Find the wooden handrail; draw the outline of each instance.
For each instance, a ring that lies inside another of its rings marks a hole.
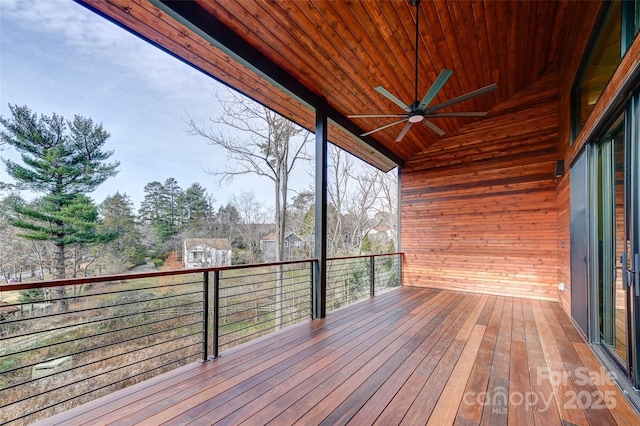
[[[36,288],[46,288],[60,286],[69,286],[90,283],[94,283],[114,281],[121,281],[135,279],[180,275],[219,271],[273,266],[299,263],[314,262],[316,259],[305,259],[292,261],[225,266],[216,267],[181,269],[162,271],[133,273],[99,276],[52,280],[15,284],[0,284],[0,291],[9,291],[22,290]]]
[[[0,292],[22,290],[37,288],[47,288],[61,286],[69,286],[90,283],[96,283],[114,281],[120,281],[145,278],[182,275],[209,272],[244,269],[274,266],[301,263],[315,262],[317,259],[303,259],[281,262],[259,263],[202,268],[182,269],[162,271],[121,274],[87,277],[41,281],[36,281],[27,283],[9,284],[0,284]],[[403,255],[403,251],[393,253],[327,258],[328,261],[396,255],[398,254]]]
[[[353,256],[337,257],[327,258],[327,261],[352,259],[365,258],[378,257],[396,255],[404,255],[404,252],[395,252],[393,253],[372,254],[366,255]]]

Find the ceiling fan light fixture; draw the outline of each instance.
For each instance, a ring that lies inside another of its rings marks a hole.
[[[424,115],[420,114],[415,114],[410,116],[409,115],[408,121],[411,123],[417,123],[421,122],[424,118]]]

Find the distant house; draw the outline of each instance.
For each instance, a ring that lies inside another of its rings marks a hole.
[[[282,261],[300,259],[309,257],[309,249],[313,244],[313,238],[306,236],[301,237],[294,233],[290,233],[285,236],[285,238],[282,256]],[[260,247],[263,260],[268,262],[275,261],[276,257],[276,233],[271,233],[260,239]]]
[[[186,268],[211,267],[216,266],[227,266],[231,265],[232,250],[229,240],[225,238],[183,238],[183,261]]]
[[[302,240],[306,249],[311,250],[309,256],[310,256],[313,251],[315,242],[315,235],[311,234],[313,235],[303,235],[300,237]]]
[[[386,243],[392,239],[392,235],[388,226],[384,225],[378,225],[367,232],[366,234],[369,238],[371,242]]]

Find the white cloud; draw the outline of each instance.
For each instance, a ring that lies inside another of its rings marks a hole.
[[[146,42],[105,19],[99,18],[95,13],[72,1],[62,0],[1,0],[2,8],[2,20],[8,20],[16,24],[37,32],[44,37],[61,37],[70,50],[70,57],[85,56],[95,57],[119,66],[131,73],[135,74],[175,101],[185,101],[188,94],[202,90],[202,84],[209,84],[210,88],[216,84],[213,79],[195,70],[185,70],[188,66]]]

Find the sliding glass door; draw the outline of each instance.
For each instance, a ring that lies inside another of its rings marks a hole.
[[[629,311],[628,306],[629,301],[628,292],[623,282],[624,278],[623,265],[625,251],[628,246],[627,220],[625,212],[625,166],[624,162],[625,130],[625,121],[622,116],[607,135],[598,143],[593,152],[596,156],[596,161],[592,164],[598,168],[598,173],[595,224],[598,235],[598,263],[597,282],[598,337],[600,342],[618,361],[624,368],[628,369],[627,349],[629,345],[628,340]]]
[[[620,115],[605,135],[592,145],[590,164],[591,246],[591,258],[596,262],[590,266],[593,290],[591,307],[595,310],[597,330],[594,337],[620,368],[626,372],[636,385],[638,378],[638,312],[640,287],[637,270],[638,254],[638,120],[635,98],[624,113]]]
[[[625,251],[627,257],[624,260],[624,284],[628,286],[628,292],[630,300],[629,307],[629,318],[630,322],[629,337],[630,348],[628,356],[630,363],[632,381],[636,389],[640,387],[640,94],[637,93],[632,99],[629,108],[629,115],[632,119],[629,126],[630,132],[627,145],[625,147],[627,172],[625,176],[627,201],[626,214],[627,220],[626,231],[628,235],[628,246]]]

